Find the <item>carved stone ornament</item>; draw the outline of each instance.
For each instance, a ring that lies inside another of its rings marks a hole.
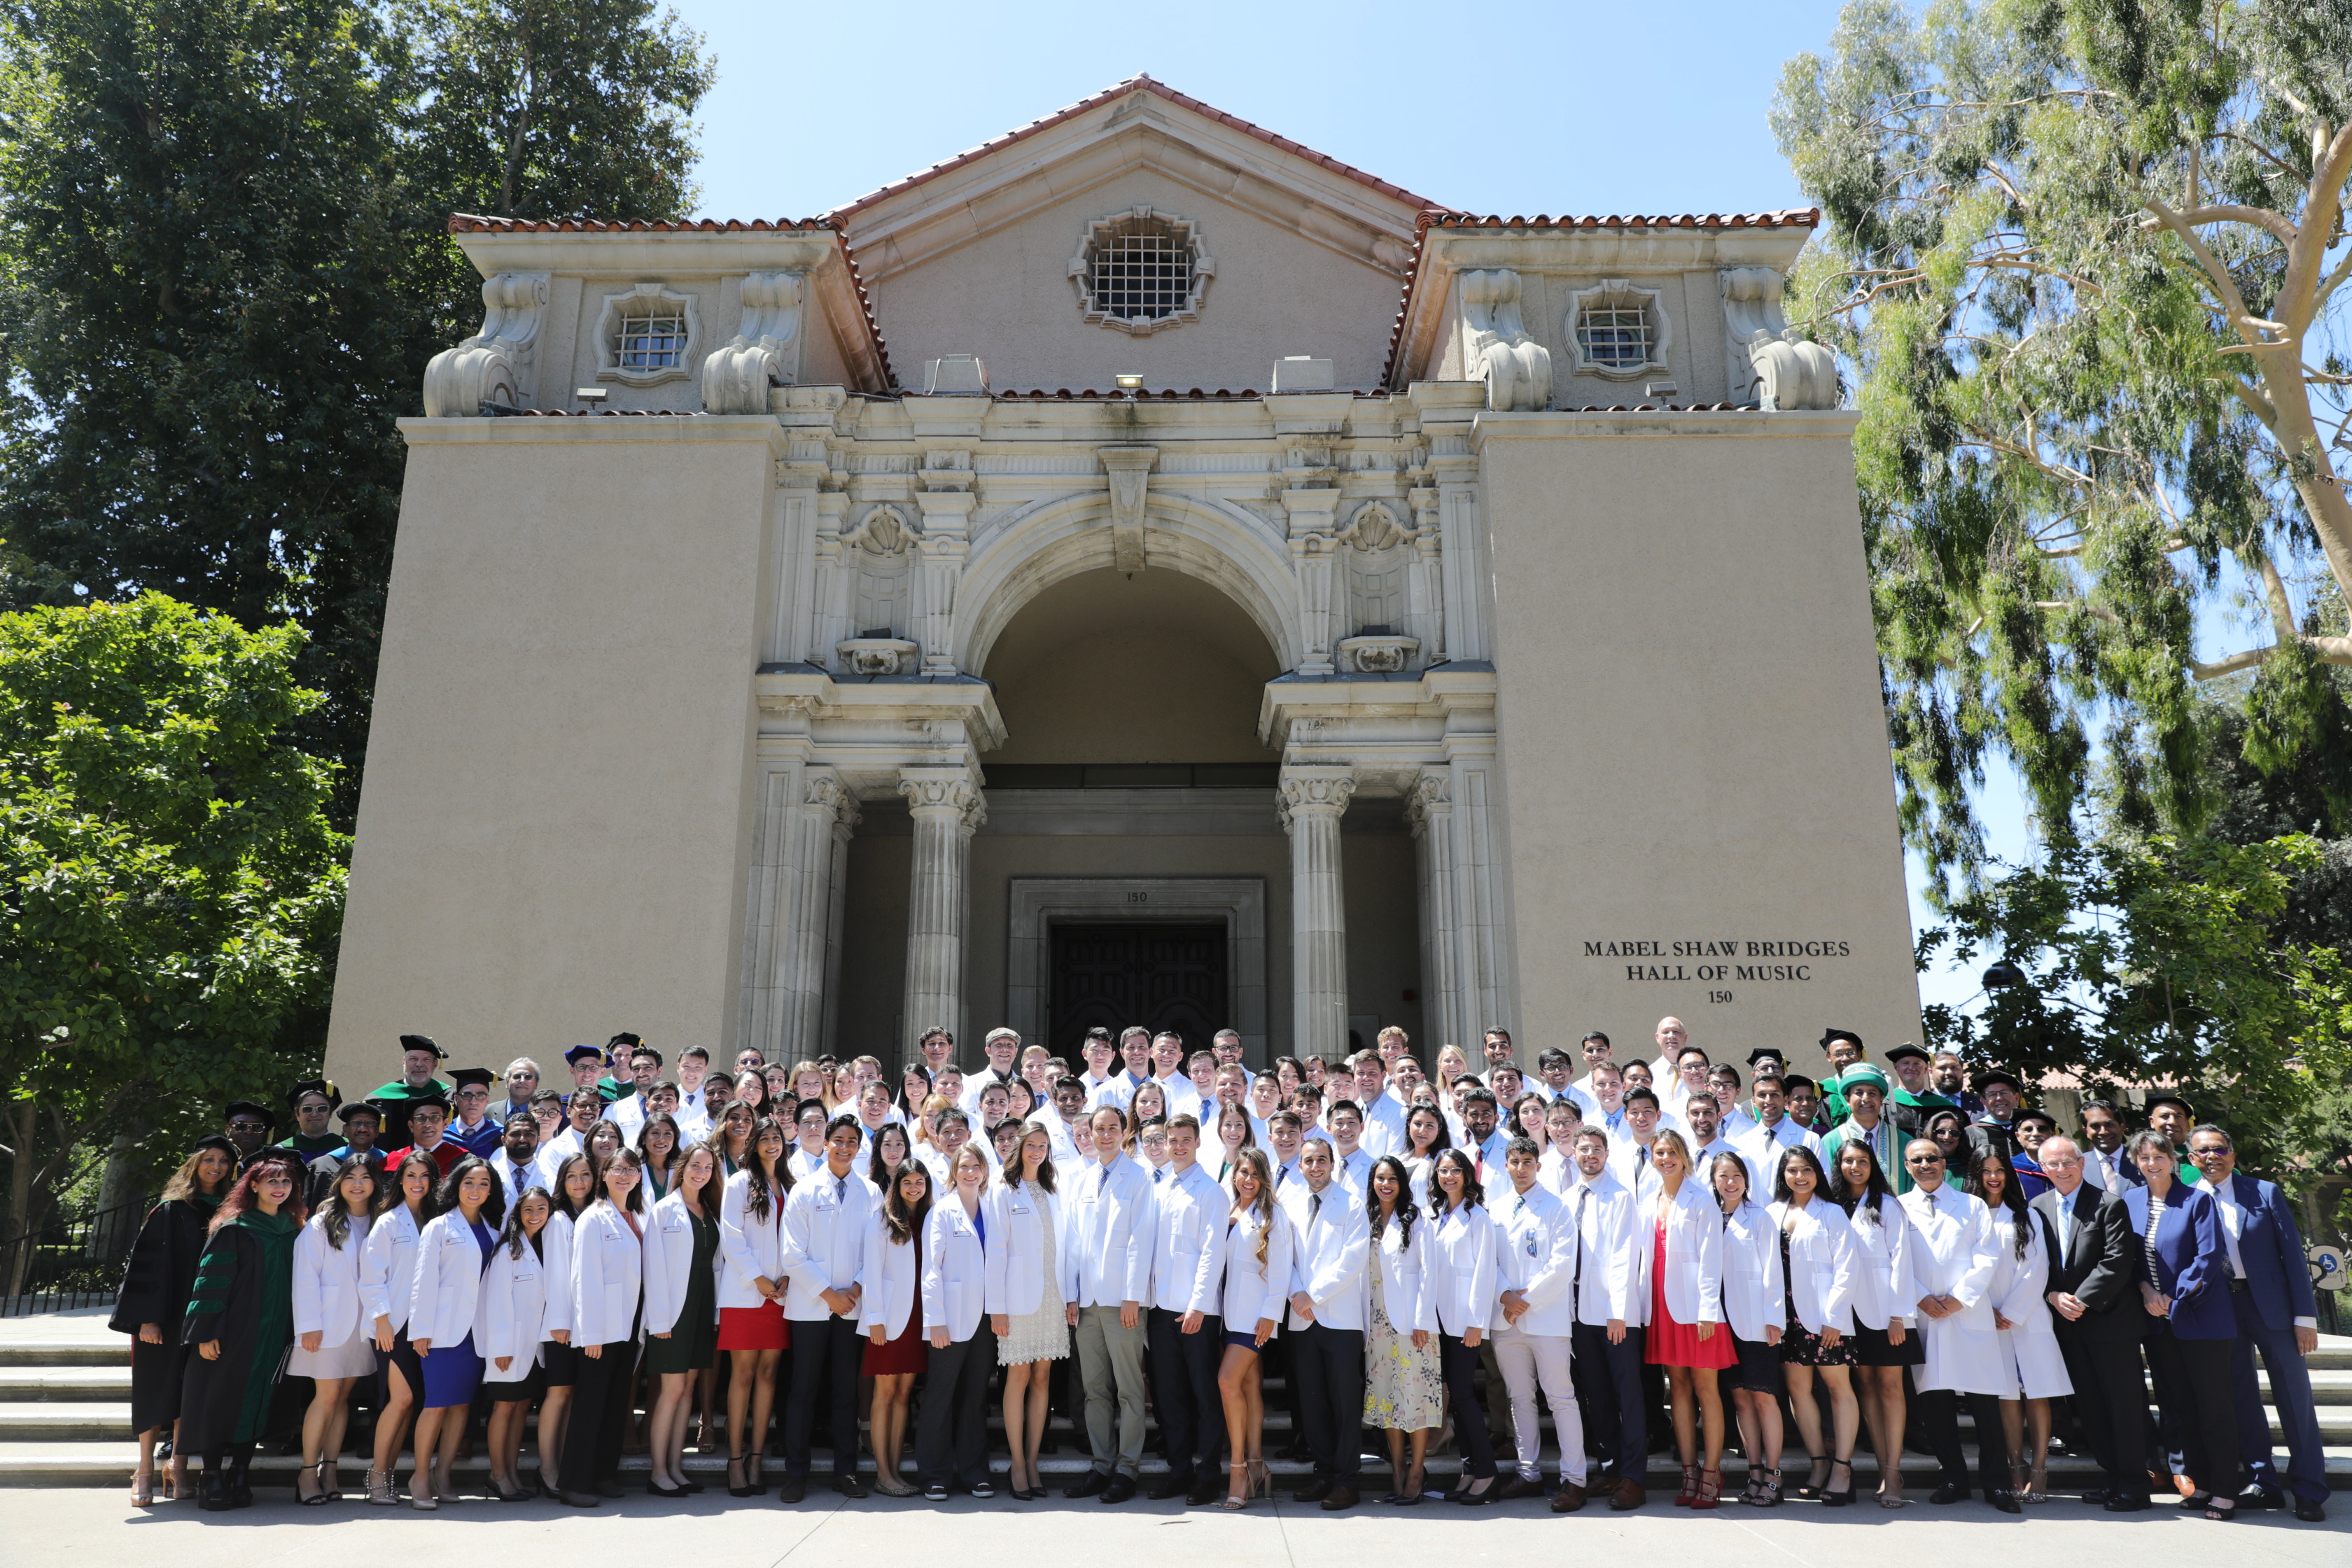
[[[1358,785],[1352,773],[1343,769],[1321,769],[1311,771],[1285,770],[1278,784],[1279,810],[1286,826],[1298,815],[1325,815],[1335,817],[1343,814]]]
[[[869,677],[884,677],[912,673],[919,652],[919,644],[905,638],[863,637],[845,640],[836,645],[835,651],[844,667],[853,674]]]
[[[1759,376],[1760,407],[1769,411],[1824,410],[1836,408],[1840,396],[1839,368],[1834,352],[1823,344],[1803,340],[1792,327],[1780,340],[1752,342],[1748,352]]]
[[[1420,647],[1419,639],[1412,637],[1367,635],[1340,639],[1336,648],[1341,672],[1370,674],[1399,673],[1406,669]]]
[[[428,363],[424,379],[424,405],[427,417],[477,416],[485,402],[521,407],[530,395],[532,361],[549,290],[550,276],[547,272],[502,272],[487,279],[480,289],[486,312],[481,331],[457,346],[436,354]]]
[[[1444,773],[1426,772],[1418,776],[1406,798],[1405,815],[1410,829],[1416,837],[1424,834],[1433,817],[1450,808],[1450,781]]]
[[[827,774],[818,774],[809,778],[804,794],[804,805],[829,813],[837,819],[840,814],[851,802],[851,797],[836,777]]]
[[[1490,411],[1536,411],[1547,408],[1550,403],[1552,371],[1550,353],[1526,330],[1520,310],[1522,286],[1519,275],[1509,268],[1463,271],[1459,279],[1465,335],[1464,360],[1469,379],[1486,381]]]
[[[796,378],[803,282],[797,271],[748,273],[740,285],[741,321],[739,334],[707,356],[702,368],[702,400],[706,413],[762,415],[767,414],[769,387],[791,385]]]
[[[674,290],[656,281],[643,281],[625,291],[605,296],[596,332],[599,364],[596,379],[637,386],[647,386],[688,378],[687,367],[699,336],[698,302],[692,293]],[[677,323],[676,349],[654,355],[650,363],[636,363],[622,342],[626,323],[650,318]]]
[[[961,818],[969,818],[972,812],[982,805],[981,793],[969,778],[949,774],[902,774],[896,786],[912,811],[951,811]]]
[[[1577,374],[1625,380],[1666,370],[1673,332],[1672,321],[1663,307],[1660,290],[1641,288],[1625,279],[1607,279],[1595,288],[1573,292],[1567,320],[1567,340]]]
[[[1107,472],[1111,510],[1115,569],[1127,573],[1144,569],[1144,518],[1148,477],[1157,455],[1156,446],[1106,446],[1099,450]]]
[[[1089,223],[1066,268],[1087,322],[1139,335],[1197,321],[1216,267],[1194,223],[1144,205]],[[1108,288],[1104,263],[1117,277],[1118,288]]]

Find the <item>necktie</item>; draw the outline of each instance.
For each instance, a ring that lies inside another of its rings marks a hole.
[[[1516,1196],[1513,1213],[1515,1216],[1519,1214],[1524,1213],[1528,1205],[1526,1195],[1522,1194]]]
[[[1580,1305],[1580,1289],[1581,1267],[1585,1247],[1585,1227],[1591,1197],[1591,1187],[1580,1185],[1576,1218],[1578,1239],[1577,1258],[1572,1275],[1571,1300]]]
[[[1165,1171],[1161,1168],[1155,1168],[1152,1173],[1153,1184],[1160,1184],[1165,1175]]]
[[[1322,1194],[1310,1194],[1310,1226],[1319,1215],[1319,1211],[1322,1201]]]
[[[836,1195],[837,1203],[845,1203],[845,1196],[846,1182],[845,1178],[836,1178]]]

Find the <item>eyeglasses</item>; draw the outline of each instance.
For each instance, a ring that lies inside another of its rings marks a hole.
[[[1941,1165],[1947,1163],[1941,1155],[1918,1155],[1906,1157],[1906,1164],[1914,1166],[1922,1166]]]
[[[238,1120],[227,1123],[228,1130],[232,1131],[264,1131],[268,1130],[268,1124],[249,1120]]]

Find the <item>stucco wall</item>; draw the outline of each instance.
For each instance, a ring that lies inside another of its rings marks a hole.
[[[725,1048],[735,1020],[753,722],[750,674],[757,656],[772,457],[782,434],[772,419],[438,421],[404,421],[411,450],[387,613],[327,1064],[338,1082],[370,1087],[396,1074],[398,1033],[433,1035],[458,1066],[493,1066],[529,1052],[557,1079],[561,1047],[630,1028],[674,1051],[690,1043]]]
[[[1658,1016],[1676,1013],[1717,1058],[1772,1044],[1811,1062],[1825,1025],[1855,1029],[1875,1052],[1918,1033],[1917,994],[1852,468],[1850,414],[1731,416],[1486,416],[1478,437],[1491,546],[1505,827],[1516,928],[1521,1058],[1594,1028],[1644,1045]]]

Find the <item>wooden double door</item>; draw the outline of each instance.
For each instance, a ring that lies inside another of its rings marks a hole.
[[[1183,1037],[1188,1050],[1206,1047],[1214,1030],[1228,1026],[1228,936],[1223,924],[1116,923],[1052,925],[1046,1045],[1081,1071],[1080,1046],[1088,1029],[1102,1026],[1117,1037],[1127,1026],[1139,1024],[1156,1032],[1172,1028]]]

